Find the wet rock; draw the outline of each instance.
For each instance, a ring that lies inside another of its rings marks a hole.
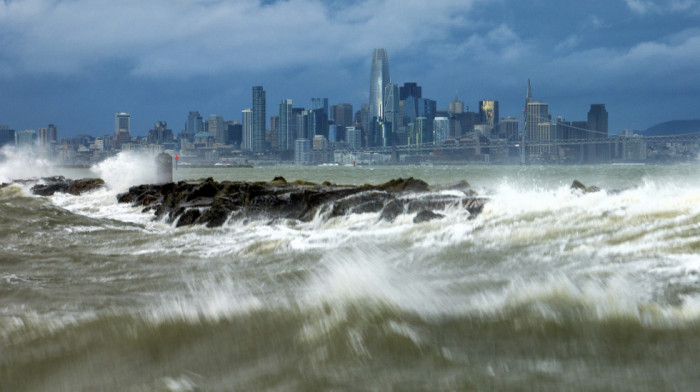
[[[444,218],[444,215],[435,213],[432,211],[424,209],[419,212],[413,219],[413,223],[421,223],[437,219],[441,219]]]
[[[392,222],[401,214],[404,212],[404,203],[398,200],[393,200],[384,206],[384,207],[380,215],[380,220]]]
[[[411,177],[407,179],[400,178],[389,181],[376,187],[378,189],[384,190],[388,192],[398,193],[401,192],[426,192],[430,189],[426,182]]]
[[[574,180],[571,186],[570,187],[571,190],[580,191],[584,193],[590,193],[599,192],[600,188],[596,186],[594,186],[586,187],[584,184],[577,180]]]
[[[166,217],[169,222],[176,222],[177,227],[198,224],[214,227],[221,226],[229,219],[294,219],[302,221],[310,221],[320,216],[324,219],[355,213],[381,213],[380,219],[392,221],[406,210],[406,206],[413,205],[412,209],[440,210],[449,206],[470,208],[475,214],[479,212],[483,202],[468,202],[474,198],[431,194],[426,183],[412,178],[392,180],[380,185],[346,186],[326,182],[321,185],[304,181],[296,181],[289,183],[282,177],[276,177],[270,182],[236,182],[226,181],[219,183],[210,178],[197,181],[183,181],[176,183],[142,185],[131,187],[128,192],[116,196],[119,202],[146,207],[159,219]],[[407,195],[418,192],[418,196]]]
[[[31,189],[31,193],[41,196],[50,196],[57,192],[67,193],[74,195],[78,195],[104,187],[105,185],[104,180],[97,178],[89,178],[74,180],[66,179],[62,176],[56,176],[52,177],[42,178],[42,183],[34,185]]]

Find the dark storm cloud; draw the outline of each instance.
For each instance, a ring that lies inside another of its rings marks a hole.
[[[259,1],[197,1],[13,0],[0,3],[0,115],[0,121],[21,129],[58,121],[65,132],[109,130],[113,111],[131,111],[134,127],[143,132],[156,120],[166,119],[170,124],[181,124],[190,108],[238,119],[241,109],[250,106],[250,85],[263,84],[268,92],[268,114],[274,114],[278,100],[291,97],[301,106],[307,105],[311,96],[329,96],[332,102],[350,101],[357,107],[368,99],[369,64],[373,47],[387,47],[393,82],[416,81],[423,85],[425,94],[438,100],[438,107],[446,107],[456,91],[473,108],[480,99],[500,99],[502,114],[519,116],[527,77],[532,79],[537,99],[548,101],[554,112],[569,117],[584,116],[590,102],[606,102],[611,108],[611,129],[644,127],[665,119],[661,114],[694,117],[696,104],[678,108],[678,102],[700,102],[700,38],[698,1],[684,0],[599,0],[581,1],[437,0],[324,1],[316,0]]]

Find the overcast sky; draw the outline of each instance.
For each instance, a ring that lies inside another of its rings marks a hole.
[[[331,104],[352,103],[356,110],[369,99],[369,70],[374,47],[387,48],[392,83],[416,82],[423,87],[423,96],[437,100],[439,108],[446,108],[456,93],[474,111],[482,99],[500,100],[500,115],[521,117],[528,78],[532,80],[534,100],[550,103],[550,112],[570,120],[585,120],[591,102],[607,104],[611,134],[627,129],[644,129],[662,121],[700,118],[700,0],[411,0],[327,1],[305,0],[271,1],[245,0],[228,1],[208,0],[1,0],[0,5],[0,122],[16,129],[35,129],[55,122],[61,137],[84,133],[95,135],[113,134],[115,112],[129,112],[132,117],[132,134],[144,136],[155,121],[165,120],[175,133],[181,131],[189,110],[198,110],[204,118],[216,113],[228,120],[241,119],[241,110],[251,106],[251,86],[263,85],[267,93],[267,117],[277,114],[279,101],[290,97],[297,107],[310,107],[312,97],[328,97]]]

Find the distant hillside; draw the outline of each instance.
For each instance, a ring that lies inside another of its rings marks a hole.
[[[662,136],[678,134],[700,133],[700,118],[695,120],[677,120],[660,123],[649,128],[645,131],[640,132],[645,136]]]

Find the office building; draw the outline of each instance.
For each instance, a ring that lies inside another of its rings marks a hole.
[[[262,86],[252,86],[252,143],[251,147],[254,152],[262,152],[265,150],[266,112],[266,98],[265,91]]]
[[[292,100],[290,99],[283,99],[279,105],[279,110],[278,115],[279,119],[278,132],[278,149],[283,151],[288,150],[293,150],[294,146],[294,142],[296,139],[296,121],[293,115]]]
[[[592,104],[588,113],[588,128],[591,132],[590,138],[606,138],[609,136],[608,125],[608,112],[607,112],[604,104]]]
[[[387,129],[383,133],[380,144],[383,146],[389,146],[394,144],[393,142],[394,138],[398,131],[400,124],[399,97],[399,89],[397,85],[392,83],[388,83],[385,89],[384,98],[384,117],[383,119]]]
[[[433,121],[433,139],[435,144],[440,144],[450,139],[450,134],[449,117],[436,117]]]
[[[422,87],[413,82],[406,82],[399,90],[399,97],[401,101],[405,100],[407,97],[412,96],[416,98],[422,98]]]
[[[253,150],[253,111],[250,109],[243,109],[242,112],[242,132],[243,130],[241,148],[243,150]]]
[[[223,117],[215,114],[211,114],[208,120],[208,133],[214,136],[215,143],[225,143],[225,126]]]
[[[362,148],[362,130],[355,127],[346,127],[346,138],[348,145],[349,149],[354,150]]]
[[[370,110],[369,117],[370,122],[374,118],[383,119],[383,114],[384,92],[388,83],[390,82],[390,77],[388,59],[386,50],[382,48],[377,48],[374,51],[371,67],[370,78]]]
[[[5,125],[0,125],[0,147],[4,146],[5,145],[14,145],[15,143],[15,133],[16,133],[14,129],[10,129],[9,126]]]
[[[311,150],[312,144],[311,140],[307,139],[297,139],[295,142],[294,155],[295,163],[300,164],[311,164]]]
[[[346,103],[341,103],[332,107],[332,115],[335,125],[342,127],[347,127],[352,125],[354,121],[353,116],[353,105]]]
[[[187,121],[185,125],[185,131],[189,134],[193,135],[199,133],[203,133],[205,129],[203,119],[198,111],[189,111]]]
[[[33,130],[28,129],[26,130],[22,130],[15,133],[15,145],[19,148],[25,148],[27,149],[36,147],[37,137],[37,132]]]
[[[458,99],[458,95],[456,93],[455,97],[455,101],[450,102],[448,112],[450,116],[454,116],[455,114],[459,114],[464,112],[464,103]]]
[[[499,120],[499,102],[494,100],[484,100],[479,102],[479,107],[480,123],[489,125],[493,129],[497,127]]]

